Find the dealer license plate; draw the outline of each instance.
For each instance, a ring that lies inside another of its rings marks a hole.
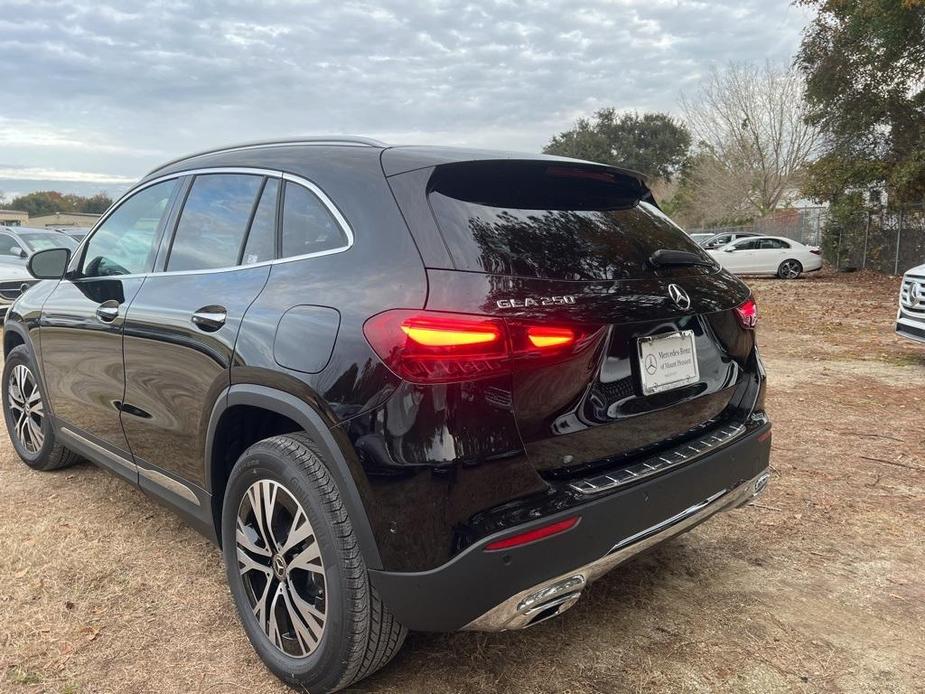
[[[689,385],[699,380],[699,372],[694,335],[693,331],[688,330],[669,334],[640,338],[638,342],[638,351],[643,394],[649,395]]]

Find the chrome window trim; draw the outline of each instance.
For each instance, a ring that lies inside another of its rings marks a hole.
[[[214,268],[177,271],[156,271],[103,277],[79,278],[75,281],[118,278],[122,279],[160,276],[204,274],[242,270],[252,268],[285,263],[340,253],[348,250],[354,245],[355,239],[352,227],[334,203],[318,185],[304,177],[277,170],[247,167],[205,167],[166,174],[138,185],[127,192],[115,203],[109,209],[80,243],[74,253],[75,260],[82,256],[83,246],[118,208],[131,197],[149,187],[173,179],[190,176],[213,174],[240,174],[264,176],[282,181],[291,182],[308,190],[317,197],[334,218],[347,238],[345,245],[332,249],[245,265],[237,265]]]

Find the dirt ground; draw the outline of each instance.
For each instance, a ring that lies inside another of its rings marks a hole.
[[[757,504],[718,517],[601,578],[571,612],[528,631],[502,634],[412,634],[396,661],[355,690],[381,692],[791,692],[922,692],[921,666],[925,659],[925,461],[922,411],[925,394],[925,346],[896,339],[892,328],[899,280],[873,275],[820,275],[794,282],[753,281],[761,312],[760,339],[769,372],[769,410],[775,424],[772,487]],[[87,464],[52,474],[31,472],[17,460],[4,432],[0,435],[0,690],[12,692],[287,692],[257,660],[236,620],[217,550],[171,514],[115,478]]]

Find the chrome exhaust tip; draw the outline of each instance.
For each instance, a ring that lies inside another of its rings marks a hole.
[[[504,626],[504,630],[513,630],[526,628],[555,617],[569,609],[577,602],[587,582],[584,574],[577,574],[556,581],[546,585],[522,599],[517,605],[514,616]]]
[[[762,493],[766,489],[770,479],[770,472],[765,472],[754,480],[752,498],[756,497]]]
[[[581,596],[580,592],[565,595],[531,609],[523,614],[528,620],[517,628],[521,629],[533,626],[540,623],[558,616],[575,605]]]

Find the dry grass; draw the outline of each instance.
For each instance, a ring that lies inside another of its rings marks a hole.
[[[822,275],[797,282],[754,281],[763,316],[761,339],[770,374],[769,408],[775,421],[772,488],[759,504],[721,516],[604,577],[566,616],[525,632],[506,634],[413,634],[396,661],[357,690],[381,692],[443,692],[802,691],[921,692],[920,666],[925,656],[925,590],[922,510],[925,506],[925,464],[920,411],[925,390],[925,347],[900,341],[891,334],[898,281],[869,275]],[[18,462],[4,435],[0,465],[0,690],[12,692],[286,692],[262,666],[239,629],[224,579],[219,552],[164,509],[106,473],[86,464],[55,474],[33,473]]]

